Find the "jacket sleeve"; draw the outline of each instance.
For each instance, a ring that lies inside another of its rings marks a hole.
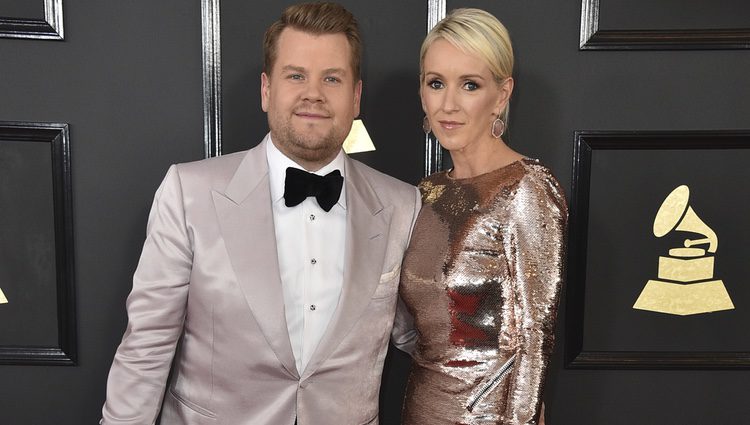
[[[192,242],[186,224],[181,185],[177,166],[172,165],[156,194],[148,220],[147,235],[138,266],[133,279],[133,287],[127,301],[128,324],[122,340],[116,352],[107,383],[107,393],[101,425],[151,425],[155,423],[159,413],[171,364],[183,327],[192,262]]]
[[[543,386],[549,360],[552,353],[558,301],[564,272],[567,211],[564,193],[552,175],[545,173],[541,179],[538,175],[527,175],[522,180],[510,211],[509,230],[509,240],[506,246],[512,278],[515,282],[514,297],[515,310],[514,315],[517,328],[517,342],[516,357],[509,385],[508,402],[502,424],[513,425],[533,425],[538,424],[542,401]]]
[[[391,335],[391,341],[395,347],[411,355],[416,347],[418,339],[418,333],[414,326],[413,319],[411,315],[400,297],[398,297],[393,329]]]

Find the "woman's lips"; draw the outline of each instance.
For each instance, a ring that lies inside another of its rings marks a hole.
[[[459,122],[453,121],[439,121],[440,124],[443,129],[450,130],[455,129],[463,125],[464,124]]]

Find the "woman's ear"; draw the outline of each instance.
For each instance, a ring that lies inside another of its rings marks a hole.
[[[427,111],[424,100],[423,95],[423,83],[422,85],[423,80],[423,76],[420,72],[419,79],[419,85],[418,92],[420,99],[421,105],[423,112],[427,113]]]
[[[514,81],[512,77],[508,77],[499,84],[498,99],[495,112],[499,116],[505,109],[508,103],[513,91],[514,85]]]

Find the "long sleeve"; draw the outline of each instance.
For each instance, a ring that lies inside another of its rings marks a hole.
[[[410,355],[414,352],[418,339],[418,333],[415,327],[413,317],[399,295],[391,336],[391,340],[394,346]],[[421,208],[421,196],[419,190],[415,188],[415,202],[410,230],[410,238],[419,213]]]
[[[518,347],[510,383],[507,408],[505,412],[503,424],[522,425],[538,424],[538,416],[542,403],[543,384],[554,343],[554,332],[559,296],[563,278],[565,255],[565,238],[567,222],[567,208],[563,191],[552,175],[547,173],[526,175],[520,183],[509,216],[510,240],[506,243],[507,256],[515,284],[515,315],[518,339]]]
[[[103,410],[102,425],[116,424],[149,425],[154,424],[159,413],[171,364],[183,327],[192,262],[192,244],[185,220],[181,185],[177,167],[172,165],[156,194],[148,220],[147,235],[133,282],[133,288],[127,300],[128,325],[120,345],[116,352],[107,383],[107,397]]]
[[[393,327],[391,335],[391,340],[395,347],[408,354],[412,355],[416,346],[418,339],[418,333],[414,325],[413,318],[399,296],[397,303],[396,313]]]

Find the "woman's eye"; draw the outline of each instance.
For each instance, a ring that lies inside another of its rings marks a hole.
[[[478,89],[479,87],[479,85],[472,81],[468,81],[464,83],[464,88],[469,91],[473,91]]]
[[[442,82],[438,80],[432,80],[427,83],[428,86],[433,89],[440,89],[444,87]]]

